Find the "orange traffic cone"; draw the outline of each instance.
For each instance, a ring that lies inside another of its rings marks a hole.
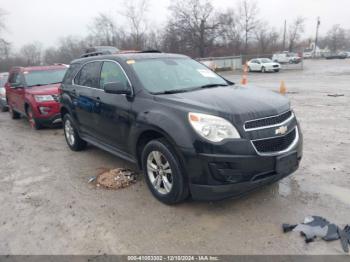
[[[242,85],[247,85],[248,83],[248,65],[247,62],[244,66],[243,70],[243,74],[241,82]]]
[[[248,82],[247,77],[246,75],[243,75],[241,82],[242,85],[247,85]]]
[[[285,83],[285,82],[283,79],[281,82],[280,89],[279,93],[285,95],[287,93],[287,89]]]

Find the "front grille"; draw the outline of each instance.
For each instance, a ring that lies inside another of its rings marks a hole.
[[[246,130],[258,128],[269,127],[267,126],[277,125],[282,123],[291,118],[293,114],[291,113],[293,112],[289,111],[285,113],[280,115],[266,118],[249,121],[245,123],[245,128]]]
[[[278,152],[283,151],[289,148],[295,140],[297,135],[297,132],[296,127],[295,129],[286,135],[281,137],[270,138],[261,140],[252,141],[256,149],[259,153],[274,153]]]
[[[277,65],[272,66],[275,68],[276,68],[280,67]]]

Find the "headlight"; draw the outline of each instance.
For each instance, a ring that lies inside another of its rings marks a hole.
[[[234,126],[226,120],[222,118],[210,115],[203,114],[197,113],[189,113],[188,115],[189,121],[192,126],[197,133],[202,137],[212,142],[220,142],[226,139],[239,139],[240,135]]]
[[[54,100],[53,96],[49,95],[35,95],[34,97],[37,103],[38,102],[45,102],[54,101]]]

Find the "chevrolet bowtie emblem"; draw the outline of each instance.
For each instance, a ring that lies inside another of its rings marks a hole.
[[[280,128],[276,129],[275,134],[278,135],[283,135],[287,133],[288,129],[288,127],[286,126],[281,126]]]

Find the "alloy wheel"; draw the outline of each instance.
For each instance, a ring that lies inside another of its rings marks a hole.
[[[75,136],[74,129],[70,121],[71,120],[66,120],[65,123],[64,127],[66,139],[70,146],[74,146],[75,142]]]
[[[172,189],[173,185],[173,174],[169,162],[161,152],[157,151],[153,151],[149,153],[147,160],[147,173],[150,181],[155,190],[160,194],[165,195],[170,193]]]

